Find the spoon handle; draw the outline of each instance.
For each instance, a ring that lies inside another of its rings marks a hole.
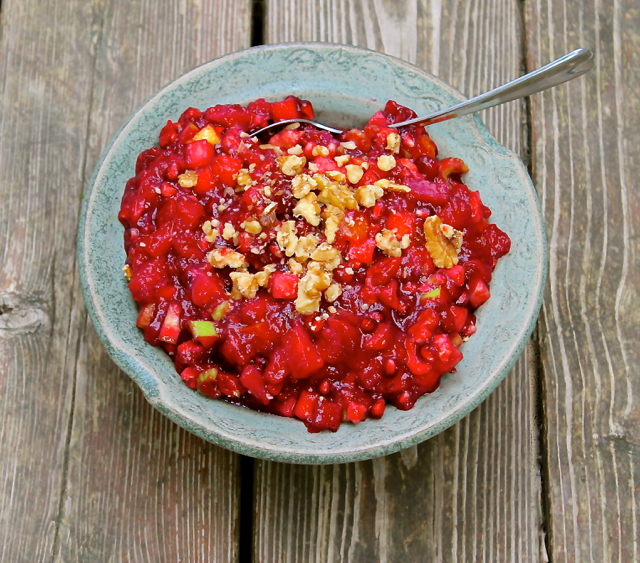
[[[513,100],[529,96],[540,91],[556,86],[586,73],[594,66],[593,53],[586,49],[580,48],[532,72],[501,86],[456,105],[425,117],[421,117],[394,124],[393,127],[399,127],[416,123],[427,125],[470,114],[502,104]]]

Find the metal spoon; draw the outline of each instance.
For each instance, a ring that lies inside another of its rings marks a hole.
[[[403,126],[420,123],[424,126],[473,113],[511,101],[522,98],[558,85],[584,74],[594,67],[593,53],[589,50],[580,48],[536,70],[492,90],[451,107],[429,115],[389,125],[389,127],[398,128]],[[302,119],[290,119],[273,123],[252,133],[252,135],[258,135],[266,131],[284,126],[293,123],[304,123],[313,125],[317,128],[325,130],[337,135],[346,132],[314,121]]]

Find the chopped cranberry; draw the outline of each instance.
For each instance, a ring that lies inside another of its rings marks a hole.
[[[387,402],[404,411],[413,407],[419,396],[436,390],[443,375],[454,370],[463,357],[460,347],[476,330],[474,311],[489,299],[491,277],[498,260],[510,250],[510,237],[488,221],[491,214],[478,192],[471,192],[463,182],[467,164],[454,157],[439,159],[436,145],[421,125],[395,129],[390,125],[414,117],[414,112],[391,101],[371,118],[363,130],[353,129],[338,137],[306,125],[285,129],[260,142],[246,134],[273,121],[314,118],[311,103],[291,96],[273,104],[260,99],[248,105],[218,105],[203,111],[189,107],[176,123],[169,121],[159,133],[159,146],[143,151],[136,160],[135,177],[127,181],[118,218],[125,227],[126,275],[139,311],[136,323],[147,341],[166,350],[186,386],[210,398],[223,398],[254,409],[301,420],[310,432],[336,431],[344,420],[355,424],[383,416]]]

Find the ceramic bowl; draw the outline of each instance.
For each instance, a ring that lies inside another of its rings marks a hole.
[[[483,201],[493,210],[492,220],[511,236],[513,250],[498,263],[491,285],[492,298],[477,312],[477,332],[463,347],[464,358],[455,374],[445,374],[437,391],[418,400],[413,410],[402,412],[389,405],[382,420],[369,419],[357,425],[344,423],[336,433],[309,434],[301,421],[265,414],[202,396],[185,386],[165,352],[146,343],[135,325],[137,310],[121,270],[124,263],[123,230],[117,218],[125,182],[134,175],[136,157],[142,150],[156,144],[160,130],[170,118],[175,121],[189,105],[203,109],[215,104],[246,103],[261,97],[273,102],[290,94],[312,101],[319,121],[339,126],[361,126],[391,98],[423,115],[465,99],[460,93],[435,77],[407,63],[385,55],[348,46],[303,43],[259,47],[220,58],[195,69],[169,84],[134,112],[107,146],[96,168],[85,195],[79,229],[79,263],[82,286],[88,310],[98,334],[114,361],[139,385],[148,401],[158,410],[189,431],[213,443],[250,456],[296,463],[335,463],[367,459],[388,454],[427,439],[446,429],[477,406],[503,379],[525,346],[539,311],[546,273],[546,245],[542,216],[534,187],[523,164],[514,154],[497,143],[477,116],[456,119],[428,127],[443,156],[460,156],[471,169],[464,179],[472,190],[480,190]]]

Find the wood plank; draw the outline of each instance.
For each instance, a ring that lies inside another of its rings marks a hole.
[[[101,150],[126,116],[154,90],[184,70],[220,54],[249,46],[249,1],[229,3],[216,0],[185,2],[55,2],[5,0],[2,4],[0,49],[2,114],[0,144],[0,162],[2,166],[0,219],[2,258],[0,269],[0,486],[0,561],[50,561],[56,553],[64,560],[233,560],[237,558],[237,457],[193,437],[155,413],[129,379],[117,371],[105,353],[87,319],[76,274],[75,244],[80,198]]]
[[[49,559],[56,532],[67,434],[73,388],[73,380],[82,314],[72,290],[75,277],[75,236],[80,197],[83,190],[82,165],[86,154],[87,118],[92,70],[91,41],[91,15],[95,2],[69,0],[63,3],[3,0],[0,45],[0,99],[2,104],[0,127],[0,254],[0,498],[0,561],[31,562]]]
[[[640,7],[633,1],[566,0],[562,3],[538,0],[526,4],[527,63],[532,68],[582,45],[596,50],[596,68],[586,77],[531,99],[533,176],[539,189],[547,222],[550,247],[550,272],[540,325],[546,431],[544,436],[551,554],[552,561],[638,561],[640,533],[638,522],[640,502],[640,372],[640,350],[635,342],[640,321],[640,261],[638,253],[640,194],[633,184],[640,171],[640,109],[638,105],[640,40]]]
[[[86,322],[80,344],[68,470],[56,558],[60,561],[235,561],[238,557],[239,493],[239,469],[238,456],[195,437],[162,416],[150,406],[134,383],[110,362],[92,327]],[[191,68],[224,53],[250,46],[250,3],[213,0],[193,2],[109,0],[96,16],[96,57],[88,135],[88,154],[83,176],[88,179],[104,147],[128,114],[162,85]]]
[[[255,561],[297,561],[532,561],[544,559],[544,545],[541,541],[540,482],[537,464],[538,444],[535,420],[537,379],[535,347],[529,346],[512,372],[488,400],[454,427],[425,443],[397,454],[368,462],[331,466],[296,466],[259,461],[256,465]],[[380,0],[315,0],[301,4],[292,0],[268,0],[266,42],[317,40],[355,44],[400,56],[435,73],[470,96],[520,75],[521,51],[520,13],[517,2],[461,0],[449,3],[423,0],[397,3]],[[483,117],[498,140],[525,156],[522,105],[517,103],[488,111]]]

